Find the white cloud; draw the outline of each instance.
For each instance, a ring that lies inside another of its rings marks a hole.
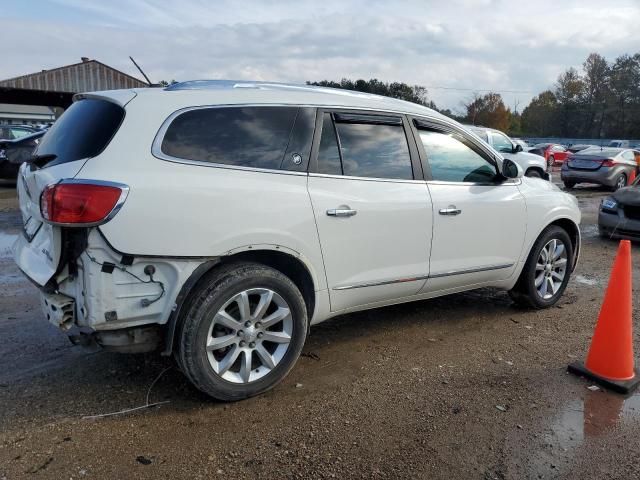
[[[385,2],[380,0],[325,1],[289,0],[274,2],[220,0],[215,2],[203,0],[153,0],[94,2],[79,0],[57,0],[58,6],[81,17],[83,21],[64,22],[48,20],[34,12],[34,18],[14,18],[4,22],[0,37],[4,44],[17,46],[3,50],[2,78],[78,62],[80,56],[89,56],[132,74],[137,74],[127,57],[133,55],[153,79],[231,78],[301,82],[308,80],[375,77],[387,81],[465,89],[492,89],[503,92],[509,106],[519,100],[521,109],[533,93],[509,93],[505,91],[538,92],[551,86],[560,72],[570,66],[579,66],[592,50],[611,58],[624,53],[635,53],[638,49],[635,33],[640,22],[640,5],[632,0],[602,2],[594,0],[539,1],[475,0]],[[429,88],[430,95],[439,105],[455,108],[471,91]]]

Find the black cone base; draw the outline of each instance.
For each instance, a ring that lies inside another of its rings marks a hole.
[[[636,370],[635,375],[631,380],[623,381],[610,380],[599,376],[593,373],[585,367],[583,363],[576,362],[569,365],[567,370],[573,374],[584,377],[599,384],[605,388],[619,393],[626,394],[630,393],[635,390],[640,383],[640,376]]]

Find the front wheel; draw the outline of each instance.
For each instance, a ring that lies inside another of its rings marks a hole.
[[[573,254],[573,246],[566,230],[557,226],[550,226],[542,232],[534,244],[516,285],[509,293],[515,302],[525,306],[539,309],[550,307],[556,303],[566,288],[570,277]]]
[[[525,176],[532,178],[542,178],[542,174],[541,173],[538,169],[534,168],[531,168],[526,171]]]
[[[552,155],[548,157],[547,163],[548,167],[553,167],[555,163],[555,157]]]
[[[575,187],[576,183],[574,182],[567,181],[563,181],[564,185],[566,189],[571,189]]]
[[[292,368],[300,355],[307,335],[308,322],[305,303],[299,290],[290,279],[278,271],[263,265],[251,263],[239,263],[223,267],[218,271],[206,278],[192,295],[181,324],[178,341],[178,362],[186,375],[198,389],[215,398],[225,401],[241,400],[264,392],[272,388],[282,380]]]

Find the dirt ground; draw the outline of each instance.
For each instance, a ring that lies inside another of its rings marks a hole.
[[[102,351],[91,353],[71,345],[63,334],[47,323],[40,313],[36,289],[22,277],[10,258],[9,248],[21,225],[13,187],[0,184],[0,480],[27,478],[77,479],[88,478],[477,478],[481,479],[562,478],[640,478],[640,395],[627,397],[586,388],[592,384],[566,373],[567,363],[584,358],[618,243],[598,238],[596,226],[597,206],[606,192],[593,186],[575,189],[583,214],[583,248],[580,264],[558,306],[546,311],[516,309],[505,292],[485,290],[343,316],[313,328],[300,361],[285,381],[264,396],[233,404],[216,403],[195,390],[169,360],[153,355],[126,356]],[[169,403],[123,415],[94,419],[82,418],[139,406],[148,401]],[[634,244],[634,275],[638,278],[640,255]],[[638,313],[640,304],[636,295],[633,306]],[[635,336],[636,351],[640,351],[640,338]]]

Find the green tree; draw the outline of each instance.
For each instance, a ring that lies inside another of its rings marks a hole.
[[[583,97],[584,87],[584,83],[577,70],[572,67],[564,72],[559,76],[555,86],[555,94],[559,108],[558,125],[561,135],[566,137],[578,135],[580,127],[580,114],[581,100]]]
[[[475,125],[493,128],[503,131],[507,131],[510,126],[510,120],[511,114],[505,105],[500,94],[491,92],[484,95],[474,94],[473,98],[464,104],[466,111],[465,121]]]
[[[533,136],[551,136],[558,135],[557,117],[558,109],[558,103],[555,95],[552,91],[547,90],[534,97],[530,103],[523,111],[521,117],[521,126],[523,134]]]
[[[344,78],[339,82],[329,80],[315,81],[307,81],[307,85],[312,85],[352,90],[391,97],[404,100],[433,108],[435,108],[435,104],[428,99],[428,92],[425,87],[417,85],[410,85],[398,82],[386,83],[374,78],[369,80],[359,79],[354,81],[346,78]]]
[[[583,124],[581,136],[589,138],[600,138],[604,124],[606,109],[606,101],[609,94],[609,88],[610,68],[605,58],[597,53],[591,53],[587,58],[583,64],[583,83],[584,83],[582,103],[584,108],[583,115]]]

